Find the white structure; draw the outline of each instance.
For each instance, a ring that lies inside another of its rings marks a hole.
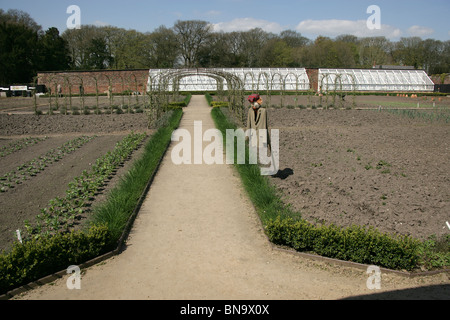
[[[423,70],[391,70],[369,69],[319,69],[318,84],[319,91],[324,93],[331,91],[380,91],[384,92],[395,91],[411,91],[416,92],[427,91],[434,92],[434,83]]]
[[[304,91],[310,89],[310,82],[305,68],[269,68],[263,69],[237,68],[217,69],[154,69],[150,70],[148,85],[148,90],[158,90],[161,83],[165,83],[165,89],[172,92],[177,85],[179,91],[211,91],[235,89],[243,89],[247,91],[283,90],[292,91]]]

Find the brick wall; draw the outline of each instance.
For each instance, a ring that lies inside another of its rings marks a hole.
[[[47,89],[51,88],[52,92],[55,92],[59,85],[63,94],[68,94],[70,90],[72,94],[79,94],[81,85],[83,86],[85,94],[95,94],[98,90],[99,94],[107,92],[110,85],[113,93],[120,93],[127,90],[143,92],[146,90],[146,86],[149,74],[149,69],[140,69],[138,70],[114,70],[92,71],[80,71],[58,72],[44,72],[38,73],[38,85],[45,85]]]
[[[440,75],[438,75],[430,76],[431,80],[436,84],[440,85],[441,84],[450,84],[450,74],[447,74],[445,78],[444,77],[444,82],[442,82],[442,79]]]
[[[319,69],[306,69],[307,74],[310,82],[310,87],[316,92],[318,92],[318,85]]]

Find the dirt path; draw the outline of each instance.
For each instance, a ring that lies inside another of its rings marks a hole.
[[[83,271],[80,290],[69,290],[66,285],[67,277],[23,295],[20,299],[73,299],[88,300],[92,299],[217,300],[289,300],[338,299],[378,293],[377,298],[435,298],[448,299],[449,293],[447,274],[421,279],[407,279],[389,274],[382,275],[382,290],[372,291],[366,287],[368,276],[364,270],[318,262],[273,249],[267,241],[253,207],[249,201],[232,166],[220,165],[186,165],[176,166],[171,159],[173,143],[158,173],[135,224],[123,253],[105,262]],[[190,105],[186,110],[180,127],[193,132],[194,121],[203,121],[203,130],[214,127],[209,108],[203,96],[194,96]],[[412,288],[433,284],[441,286],[414,289],[397,293],[387,293],[388,291]]]

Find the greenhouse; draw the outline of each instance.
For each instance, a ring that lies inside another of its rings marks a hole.
[[[307,91],[313,88],[319,92],[324,93],[337,91],[356,92],[362,91],[373,92],[434,92],[434,84],[425,71],[409,69],[314,69],[298,68],[213,68],[209,69],[200,68],[196,69],[150,69],[147,87],[148,91],[187,92],[193,92],[243,90],[251,92],[278,91]]]
[[[241,90],[250,91],[305,91],[310,89],[310,82],[305,68],[268,68],[264,69],[240,68],[222,69],[154,69],[150,70],[148,85],[148,91],[155,91],[159,90],[188,92],[197,91]]]
[[[400,92],[405,91],[418,92],[427,91],[434,92],[434,84],[424,70],[389,70],[367,69],[319,69],[318,82],[318,87],[320,92],[324,93],[332,91],[372,91],[391,92],[389,91]]]

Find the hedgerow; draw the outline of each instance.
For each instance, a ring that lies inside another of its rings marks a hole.
[[[420,243],[419,241],[407,236],[393,236],[388,234],[382,233],[375,229],[358,226],[354,226],[346,228],[338,227],[334,225],[322,226],[315,226],[305,220],[295,221],[290,218],[284,219],[278,216],[277,219],[268,221],[266,225],[267,234],[270,240],[275,244],[290,247],[300,252],[311,252],[321,256],[359,263],[366,264],[371,264],[391,269],[400,270],[406,270],[410,271],[416,268],[420,258],[418,250]]]
[[[44,237],[33,239],[22,244],[17,242],[9,253],[0,255],[0,293],[4,293],[14,288],[31,282],[48,275],[65,269],[71,265],[77,265],[87,261],[100,255],[109,249],[107,245],[110,243],[110,236],[108,230],[105,226],[92,226],[87,232],[83,231],[75,231],[64,234],[60,233],[49,237]]]

